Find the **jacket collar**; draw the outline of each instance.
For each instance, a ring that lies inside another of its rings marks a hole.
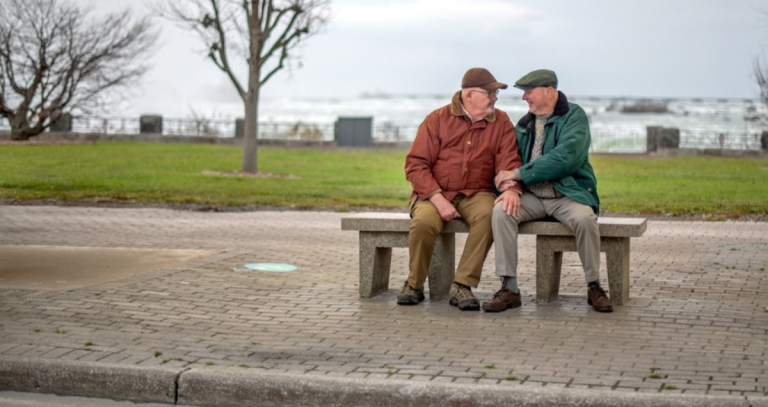
[[[559,117],[563,116],[567,114],[569,110],[569,104],[566,95],[562,92],[558,90],[558,99],[555,106],[552,116],[549,118],[555,117]],[[523,127],[530,127],[535,120],[535,115],[529,112],[521,118],[518,122],[518,126]]]
[[[467,116],[464,109],[462,105],[461,91],[457,91],[454,95],[450,106],[451,112],[454,116],[458,116],[465,117]],[[488,115],[483,119],[490,123],[494,122],[496,120],[495,109],[491,114]]]

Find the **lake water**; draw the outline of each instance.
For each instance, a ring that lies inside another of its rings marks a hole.
[[[689,98],[648,100],[636,98],[569,96],[569,100],[582,106],[588,114],[593,139],[592,152],[644,152],[646,145],[646,126],[674,127],[680,130],[681,147],[700,148],[760,149],[760,135],[765,128],[754,117],[768,115],[766,107],[756,100],[744,99],[703,99]],[[412,141],[418,126],[428,113],[450,102],[451,95],[363,95],[352,98],[334,98],[296,99],[264,98],[260,105],[260,138],[334,140],[334,124],[341,117],[372,117],[374,140],[405,143]],[[194,134],[233,137],[235,129],[235,117],[241,117],[242,105],[224,105],[215,107],[216,117],[177,118],[163,117],[163,134]],[[139,119],[135,117],[82,117],[73,119],[73,131],[133,134],[139,133]],[[527,105],[517,96],[506,96],[503,91],[496,106],[508,113],[515,122],[527,112]],[[661,106],[665,112],[627,113],[633,106]],[[7,121],[0,120],[0,130],[8,129]]]
[[[742,99],[663,99],[610,98],[569,96],[569,100],[582,106],[589,116],[594,151],[617,152],[644,151],[646,142],[646,126],[674,127],[681,130],[681,147],[760,149],[760,134],[764,129],[752,117],[767,114],[766,108],[756,100]],[[356,98],[348,99],[264,100],[261,107],[262,121],[274,123],[311,123],[320,126],[331,126],[340,117],[372,117],[375,130],[374,139],[393,141],[412,141],[419,124],[428,113],[448,103],[452,95],[404,95],[398,96],[376,95],[366,95]],[[502,94],[495,107],[507,112],[515,122],[527,112],[527,105],[518,97],[506,97]],[[665,108],[665,113],[627,113],[635,106],[659,106]]]

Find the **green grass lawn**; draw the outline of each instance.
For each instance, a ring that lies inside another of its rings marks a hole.
[[[59,145],[0,145],[0,200],[6,203],[45,201],[61,201],[68,204],[93,203],[157,204],[215,209],[264,207],[325,208],[352,210],[363,207],[404,208],[411,190],[403,171],[406,150],[361,150],[260,148],[259,153],[259,168],[265,177],[234,176],[241,163],[241,148],[229,146],[180,144],[116,143]],[[597,174],[602,207],[606,213],[692,215],[716,218],[729,218],[768,215],[768,161],[760,160],[704,157],[657,158],[597,156],[591,158]]]
[[[180,144],[108,143],[73,145],[40,145],[0,146],[0,198],[12,201],[50,199],[67,201],[90,200],[149,203],[188,204],[218,207],[262,205],[280,207],[332,207],[342,209],[358,206],[376,206],[393,207],[404,206],[411,190],[403,175],[404,151],[349,151],[294,149],[259,149],[259,171],[273,175],[269,177],[232,176],[240,167],[242,150],[238,147]]]
[[[625,158],[613,157],[591,157],[598,179],[598,188],[603,209],[609,212],[640,214],[701,215],[713,215],[729,218],[768,215],[768,161],[763,160],[714,157],[691,157],[649,158],[641,157]]]

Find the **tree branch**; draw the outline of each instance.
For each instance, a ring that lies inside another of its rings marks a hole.
[[[768,107],[768,72],[766,69],[768,67],[764,67],[760,57],[756,57],[753,61],[753,74],[755,75],[755,79],[759,88],[760,96],[761,101]]]
[[[218,54],[220,61],[220,65],[210,53],[209,54],[219,68],[226,73],[230,80],[232,82],[241,98],[245,101],[246,93],[234,74],[233,70],[230,66],[227,54],[227,44],[226,37],[221,19],[221,14],[216,0],[210,0],[214,13],[213,24],[218,36]],[[215,51],[212,47],[211,53]]]
[[[271,48],[265,53],[261,60],[261,64],[272,58],[275,52],[279,49],[281,49],[280,63],[282,63],[287,56],[293,39],[297,39],[303,33],[303,29],[298,29],[290,34],[286,39],[286,35],[290,32],[299,14],[294,14],[277,40],[273,44]]]

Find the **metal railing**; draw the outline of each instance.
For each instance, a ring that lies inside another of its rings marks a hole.
[[[743,150],[761,150],[761,132],[756,130],[739,133],[731,133],[723,131],[704,129],[680,129],[680,148],[716,149]]]
[[[680,129],[680,148],[761,150],[761,130],[757,128],[746,129],[742,132],[696,128]],[[605,125],[591,127],[592,139],[590,152],[625,153],[645,153],[647,146],[646,128],[636,126]],[[259,127],[259,139],[271,140],[335,141],[335,123],[306,123],[260,122]],[[162,135],[175,135],[230,138],[235,136],[237,126],[235,120],[191,119],[163,118]],[[111,135],[135,135],[140,133],[140,118],[112,117],[72,117],[72,133],[95,133]],[[374,123],[372,139],[377,142],[409,143],[415,137],[418,127],[414,125],[402,125],[392,122]],[[7,121],[0,119],[0,131],[10,130]]]
[[[645,129],[632,126],[614,126],[610,127],[595,128],[590,131],[592,141],[590,148],[590,152],[597,153],[645,153],[647,146],[647,138]]]
[[[231,120],[195,119],[163,118],[163,135],[174,135],[206,137],[234,137],[235,133],[235,122]]]
[[[400,125],[389,122],[386,122],[374,125],[373,135],[373,139],[380,142],[389,142],[398,143],[409,142],[413,140],[418,130],[418,126],[408,125]]]
[[[263,122],[259,124],[259,139],[280,140],[297,140],[320,141],[334,141],[335,129],[334,124],[303,123],[303,122],[290,123],[270,122]]]
[[[680,130],[679,148],[702,149],[749,150],[761,150],[761,132],[756,130],[740,132],[732,132],[698,128]],[[590,152],[599,153],[645,153],[647,149],[647,135],[646,130],[632,127],[618,127],[603,128],[591,131],[592,141]]]
[[[122,117],[112,118],[88,117],[72,118],[72,132],[83,133],[118,134],[139,134],[139,118],[126,118]]]

